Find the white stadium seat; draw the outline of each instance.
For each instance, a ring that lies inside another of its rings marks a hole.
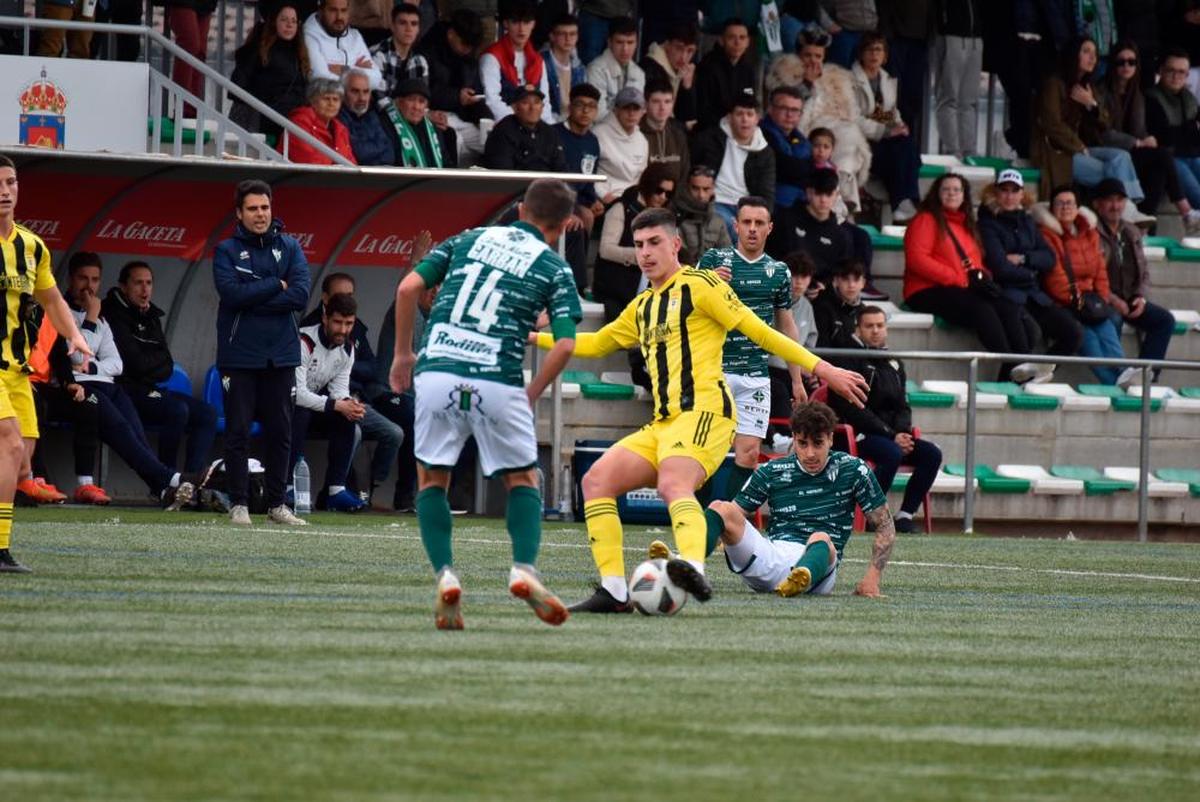
[[[1148,487],[1148,494],[1153,497],[1187,497],[1189,493],[1189,487],[1187,483],[1181,482],[1170,482],[1157,479],[1151,475]],[[1135,467],[1107,467],[1103,470],[1105,477],[1133,483],[1137,486],[1139,479],[1139,470]]]
[[[962,409],[967,407],[968,384],[964,381],[942,380],[926,380],[921,383],[921,389],[926,391],[953,395],[957,397],[957,406]],[[1009,398],[1005,395],[1000,394],[976,392],[976,409],[1002,409],[1007,407]]]
[[[1060,399],[1060,407],[1064,410],[1079,410],[1106,411],[1110,409],[1111,405],[1110,399],[1104,397],[1086,396],[1079,393],[1069,385],[1064,383],[1046,383],[1044,384],[1026,384],[1023,388],[1024,392],[1034,395],[1054,397]]]
[[[999,475],[1008,478],[1023,479],[1031,482],[1034,495],[1082,495],[1085,489],[1084,482],[1080,480],[1055,477],[1050,475],[1044,468],[1034,465],[1002,464],[997,466],[996,470]]]

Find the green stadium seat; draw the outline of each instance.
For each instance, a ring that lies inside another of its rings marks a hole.
[[[565,370],[562,374],[562,381],[581,385],[587,383],[599,383],[600,379],[596,374],[590,371],[578,370]]]
[[[1057,477],[1082,481],[1085,488],[1085,495],[1090,496],[1110,495],[1119,491],[1133,491],[1136,487],[1135,483],[1106,478],[1098,469],[1090,466],[1068,465],[1055,465],[1050,468],[1050,475]]]
[[[1167,248],[1168,257],[1171,261],[1186,262],[1200,262],[1200,249],[1195,249],[1187,248],[1176,242],[1173,246]]]
[[[1154,475],[1159,479],[1170,482],[1181,482],[1188,483],[1190,496],[1200,498],[1200,469],[1179,469],[1165,468],[1154,471]]]
[[[1200,399],[1200,387],[1181,387],[1178,391],[1182,397],[1192,399]]]
[[[926,179],[935,179],[949,171],[946,166],[934,164],[925,164],[923,163],[919,170],[919,178]]]
[[[1018,464],[1001,464],[996,467],[997,474],[1005,478],[1026,480],[1032,483],[1032,492],[1036,495],[1082,495],[1085,491],[1085,485],[1081,480],[1058,477],[1054,476],[1038,465]]]
[[[161,126],[160,143],[173,143],[175,136],[175,123],[170,117],[161,117]],[[196,129],[192,127],[184,127],[181,134],[181,143],[185,145],[194,145],[196,141]],[[208,144],[212,139],[212,133],[206,130],[203,134],[203,144]],[[154,125],[154,118],[150,117],[148,121],[148,133],[153,135]]]
[[[582,396],[589,399],[608,400],[625,400],[634,399],[636,388],[631,385],[622,385],[596,382],[594,383],[581,383],[580,388]]]
[[[978,463],[975,467],[975,477],[981,490],[986,493],[1005,494],[1024,494],[1029,492],[1032,486],[1032,482],[1024,479],[1001,477],[992,467]],[[951,475],[965,477],[966,473],[964,464],[958,463],[949,463],[944,466],[945,472]]]
[[[967,156],[964,160],[966,164],[978,167],[987,167],[992,169],[997,172],[1006,169],[1011,166],[1011,161],[1007,159],[997,157],[981,156]]]
[[[1112,409],[1116,411],[1129,412],[1140,412],[1142,404],[1141,398],[1131,396],[1119,387],[1114,385],[1090,384],[1082,384],[1077,387],[1079,393],[1086,396],[1099,397],[1106,397],[1110,399]],[[1152,398],[1150,406],[1152,412],[1156,412],[1162,409],[1162,399]]]
[[[1058,408],[1060,400],[1056,397],[1030,394],[1025,392],[1021,386],[1012,382],[976,382],[976,388],[981,393],[988,393],[999,394],[1007,396],[1009,407],[1014,409],[1035,410],[1053,410]]]

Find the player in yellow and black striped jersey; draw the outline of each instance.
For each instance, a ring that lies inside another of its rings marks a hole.
[[[860,375],[836,368],[765,324],[714,273],[682,267],[678,261],[679,238],[671,212],[650,208],[637,216],[632,227],[638,263],[651,285],[628,305],[618,318],[593,334],[576,334],[576,357],[598,357],[637,346],[646,360],[652,388],[653,421],[610,448],[582,477],[585,519],[594,556],[601,574],[601,585],[594,596],[570,609],[583,612],[621,612],[630,610],[622,551],[622,534],[615,497],[634,489],[655,485],[668,506],[680,558],[668,562],[670,578],[704,602],[712,593],[703,572],[707,536],[705,516],[694,493],[719,466],[732,444],[737,416],[722,372],[722,354],[726,332],[736,329],[766,350],[815,373],[835,391],[861,406],[865,398],[865,382]],[[536,336],[539,347],[550,347],[552,339],[548,333]]]
[[[0,302],[4,305],[0,335],[0,573],[23,573],[29,571],[14,559],[9,551],[14,497],[17,483],[27,468],[38,431],[29,380],[28,358],[37,336],[32,312],[39,303],[44,308],[56,330],[75,348],[86,354],[91,353],[78,330],[68,307],[57,288],[52,274],[49,250],[37,235],[15,222],[18,188],[16,167],[8,157],[0,155]]]

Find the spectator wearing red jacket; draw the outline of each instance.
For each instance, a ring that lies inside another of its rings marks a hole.
[[[951,324],[974,329],[985,350],[1002,353],[1027,352],[1021,345],[1028,342],[1020,306],[1005,297],[984,265],[968,183],[959,174],[947,173],[937,179],[921,203],[919,212],[907,228],[905,239],[905,270],[903,288],[905,303],[915,311],[939,315]],[[1043,374],[1034,364],[1024,362],[1017,365],[1001,364],[1000,379],[1024,382]]]
[[[288,115],[289,119],[320,142],[343,156],[352,163],[357,163],[352,148],[349,131],[343,123],[337,119],[343,101],[344,91],[340,82],[332,79],[316,78],[309,82],[307,93],[308,104],[295,109]],[[296,136],[286,136],[288,144],[286,154],[292,163],[328,165],[334,163],[330,158]],[[277,147],[283,152],[285,138],[281,137]]]

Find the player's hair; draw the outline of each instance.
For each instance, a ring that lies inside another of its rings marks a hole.
[[[328,293],[335,282],[342,281],[348,281],[354,287],[356,287],[355,279],[350,274],[343,272],[334,272],[324,277],[321,284],[321,294]]]
[[[476,47],[482,39],[483,35],[481,19],[477,13],[467,8],[460,8],[451,13],[447,26],[447,31],[453,31],[466,46]]]
[[[783,261],[787,266],[792,277],[813,276],[816,271],[815,263],[808,252],[801,250],[797,250],[784,257]]]
[[[877,44],[882,44],[884,48],[885,56],[888,52],[888,44],[886,36],[878,32],[872,31],[863,34],[856,49],[855,58],[860,61],[863,55],[868,48]]]
[[[1168,59],[1174,58],[1187,60],[1190,65],[1190,56],[1187,50],[1178,46],[1170,46],[1162,54],[1159,68],[1162,69]]]
[[[687,45],[697,45],[699,36],[697,24],[693,21],[682,21],[674,24],[669,28],[664,41],[677,41]]]
[[[797,52],[802,51],[806,47],[818,47],[822,49],[826,49],[830,46],[832,39],[830,35],[819,29],[810,29],[801,31],[797,38]]]
[[[341,80],[336,78],[319,78],[311,78],[306,86],[305,97],[309,102],[328,94],[335,94],[340,97],[344,97],[344,88]]]
[[[552,31],[557,28],[567,26],[579,27],[579,20],[575,15],[568,13],[563,13],[554,19],[550,26],[550,30]]]
[[[1077,203],[1080,198],[1080,194],[1076,187],[1072,184],[1065,183],[1057,185],[1053,188],[1049,196],[1051,204],[1058,195],[1068,193],[1072,194]]]
[[[627,17],[621,17],[615,19],[610,23],[608,31],[608,37],[611,38],[617,35],[625,35],[632,34],[636,36],[637,32],[637,25],[634,19]]]
[[[578,97],[586,97],[598,102],[601,98],[601,94],[598,88],[589,83],[585,82],[571,86],[569,98],[572,102]]]
[[[245,198],[249,195],[264,195],[270,200],[272,196],[272,191],[270,185],[261,180],[255,179],[248,179],[242,181],[237,185],[235,195],[235,208],[240,210],[243,206]]]
[[[759,208],[766,208],[770,217],[772,205],[768,200],[760,196],[754,195],[748,195],[739,198],[736,206],[735,217],[739,216],[741,209],[746,207]]]
[[[8,167],[15,170],[16,166],[12,159],[5,155],[0,153],[0,168]]]
[[[815,170],[811,173],[808,190],[813,193],[825,195],[829,195],[835,193],[838,189],[839,183],[839,179],[836,171],[826,168]]]
[[[737,93],[733,100],[730,111],[740,108],[751,109],[759,114],[759,108],[757,99],[752,89],[747,87]]]
[[[749,27],[745,21],[742,18],[734,16],[726,19],[722,22],[720,31],[723,36],[730,27],[739,26],[745,28],[749,31]]]
[[[536,11],[534,3],[523,0],[517,0],[514,2],[510,3],[507,12],[502,15],[502,21],[524,22],[536,20]]]
[[[832,409],[824,403],[816,401],[808,401],[798,405],[792,415],[790,423],[792,434],[798,436],[803,436],[810,440],[817,440],[832,436],[837,426],[837,418]]]
[[[149,271],[153,277],[153,270],[147,262],[138,260],[134,260],[123,265],[119,272],[118,279],[119,284],[126,284],[129,280],[134,270],[143,268]]]
[[[833,277],[844,277],[861,278],[865,276],[865,269],[862,261],[854,258],[840,259],[834,266],[832,272]]]
[[[416,4],[406,2],[395,5],[392,9],[390,19],[394,23],[400,15],[418,16],[418,22],[421,14],[420,9]]]
[[[328,301],[324,304],[323,311],[325,317],[331,317],[336,314],[345,317],[351,317],[356,316],[358,305],[353,295],[346,293],[339,293],[330,297]]]
[[[886,318],[887,315],[884,309],[878,306],[872,305],[864,305],[857,311],[856,318],[856,326],[864,316],[876,314],[882,315]]]
[[[68,275],[72,276],[81,269],[87,267],[94,266],[103,271],[102,259],[98,253],[89,251],[78,251],[71,256],[68,262]]]
[[[831,146],[836,146],[836,136],[831,129],[824,127],[816,127],[810,131],[808,138],[810,143],[814,141],[818,138],[823,137],[830,141]]]
[[[803,97],[798,87],[790,85],[780,85],[770,91],[768,98],[769,103],[773,105],[779,96],[786,96],[798,100],[803,100]]]
[[[668,208],[648,208],[639,213],[633,220],[630,227],[632,233],[643,229],[657,227],[662,227],[672,236],[676,236],[678,231],[675,213]]]
[[[657,80],[647,84],[643,95],[648,99],[652,94],[663,93],[674,96],[675,91],[671,84],[666,81]]]
[[[575,192],[566,184],[559,179],[539,178],[531,183],[524,194],[523,205],[532,222],[555,228],[561,225],[573,214],[576,201]]]
[[[674,170],[664,162],[655,162],[645,168],[639,178],[637,185],[639,194],[644,198],[649,199],[659,188],[664,180],[675,182]]]

